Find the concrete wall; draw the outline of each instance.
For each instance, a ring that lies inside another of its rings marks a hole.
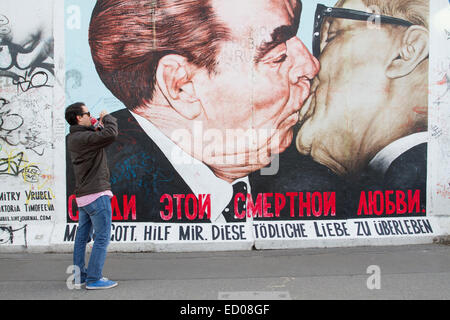
[[[253,179],[252,193],[271,197],[262,203],[261,216],[237,223],[191,220],[180,222],[175,219],[163,222],[159,214],[160,208],[151,208],[157,213],[155,218],[142,203],[161,200],[155,186],[145,176],[159,174],[147,169],[151,167],[150,157],[126,147],[145,144],[145,140],[119,126],[122,131],[118,144],[111,147],[108,152],[114,192],[112,239],[110,249],[120,251],[170,251],[239,250],[289,248],[427,243],[450,235],[450,45],[450,6],[447,0],[432,0],[430,4],[430,40],[428,99],[428,146],[426,192],[426,206],[414,208],[405,213],[398,209],[388,212],[387,208],[372,216],[358,215],[361,191],[366,195],[379,189],[364,188],[355,195],[349,195],[352,184],[298,154],[299,159],[281,155],[277,175]],[[0,11],[0,192],[0,252],[71,251],[76,230],[77,213],[71,164],[65,149],[65,137],[69,129],[64,119],[64,108],[75,101],[84,101],[94,115],[104,109],[116,113],[126,108],[102,83],[95,69],[87,40],[89,21],[95,3],[87,0],[46,1],[2,0]],[[314,210],[328,199],[335,210],[299,215],[294,219],[289,216],[289,198],[286,192],[303,192],[305,199],[316,200]],[[316,1],[304,1],[302,20],[298,35],[310,50],[312,22]],[[283,195],[287,202],[283,206],[287,213],[275,215],[276,195]],[[126,149],[131,154],[116,160]],[[159,187],[170,182],[161,178]],[[333,193],[336,198],[334,207],[330,198]],[[329,6],[335,1],[324,1]]]

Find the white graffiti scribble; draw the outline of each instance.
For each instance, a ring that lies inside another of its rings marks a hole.
[[[51,140],[51,110],[51,105],[45,105],[42,109],[36,101],[20,101],[20,103],[11,103],[4,98],[0,98],[0,139],[10,146],[22,146],[26,149],[31,150],[41,157],[47,147],[53,147],[53,143]]]

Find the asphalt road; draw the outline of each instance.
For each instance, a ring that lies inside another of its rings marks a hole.
[[[89,300],[105,299],[140,300],[144,299],[159,300],[228,300],[269,300],[340,299],[349,300],[372,299],[450,299],[450,246],[435,244],[391,247],[370,247],[232,252],[190,253],[116,253],[108,255],[103,275],[120,283],[116,288],[99,291],[89,291],[85,289],[71,289],[71,282],[67,283],[70,275],[66,273],[73,257],[69,254],[0,254],[0,299]]]

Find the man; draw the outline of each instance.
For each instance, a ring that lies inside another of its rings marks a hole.
[[[300,114],[302,126],[296,140],[298,150],[303,154],[310,155],[318,162],[330,168],[339,175],[354,181],[363,180],[363,186],[374,188],[420,190],[424,205],[426,183],[428,74],[428,19],[429,5],[428,0],[404,1],[370,0],[346,0],[337,2],[336,8],[328,8],[319,5],[316,15],[314,55],[320,57],[321,69],[313,83],[311,96]]]
[[[107,164],[105,148],[116,140],[118,132],[116,119],[104,111],[100,115],[100,121],[104,127],[102,130],[96,130],[91,124],[90,113],[84,103],[75,103],[66,108],[65,117],[70,126],[70,133],[67,138],[67,148],[70,152],[76,184],[75,189],[76,200],[79,208],[79,223],[75,240],[73,257],[74,265],[79,268],[80,284],[86,283],[86,289],[107,289],[117,286],[117,282],[112,281],[102,276],[102,271],[106,257],[107,249],[110,240],[112,215],[110,200],[112,196],[109,170]],[[85,251],[92,226],[95,233],[95,239],[87,270],[85,266]]]
[[[211,211],[209,219],[197,219],[196,222],[238,222],[246,219],[234,216],[233,194],[251,192],[251,182],[247,176],[270,163],[271,156],[282,152],[291,144],[293,137],[292,128],[298,120],[298,111],[309,95],[311,82],[318,70],[318,62],[296,36],[301,12],[301,2],[292,0],[262,0],[238,1],[204,0],[198,1],[102,0],[97,2],[91,18],[89,38],[93,59],[101,79],[111,92],[127,106],[128,110],[119,111],[116,115],[123,134],[108,155],[114,169],[113,190],[115,194],[136,195],[137,221],[182,222],[194,221],[186,216],[197,205],[187,201],[161,203],[162,196],[183,198],[192,193],[198,199],[205,195],[211,195]],[[237,139],[237,143],[226,140],[227,134]],[[174,209],[174,214],[168,212],[167,206]],[[249,141],[239,140],[242,136]]]

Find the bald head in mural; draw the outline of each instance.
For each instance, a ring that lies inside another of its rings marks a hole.
[[[298,122],[298,112],[310,93],[310,82],[318,72],[319,64],[297,36],[302,5],[298,0],[227,0],[174,1],[170,0],[98,0],[90,24],[89,41],[96,68],[104,84],[131,111],[132,117],[123,122],[122,130],[129,139],[113,156],[117,165],[126,161],[140,161],[140,155],[145,158],[145,166],[130,162],[128,167],[136,165],[149,179],[137,180],[143,175],[134,173],[141,190],[160,190],[173,182],[175,193],[212,193],[212,205],[221,211],[230,200],[236,181],[241,180],[249,187],[248,174],[269,165],[272,155],[283,152],[293,141],[293,126]],[[133,188],[133,183],[121,177],[116,178],[129,190]],[[145,137],[136,139],[137,126],[145,132]],[[142,149],[126,152],[134,145]],[[154,154],[165,154],[161,158]]]
[[[411,182],[410,187],[425,187],[426,173],[428,82],[428,58],[429,52],[428,21],[428,0],[395,1],[381,0],[344,0],[337,3],[335,9],[318,6],[315,19],[314,54],[320,59],[321,68],[312,85],[312,94],[300,115],[301,128],[296,139],[297,148],[303,154],[312,156],[314,160],[328,167],[338,174],[354,180],[359,178],[362,172],[369,171],[393,188],[404,187]]]

